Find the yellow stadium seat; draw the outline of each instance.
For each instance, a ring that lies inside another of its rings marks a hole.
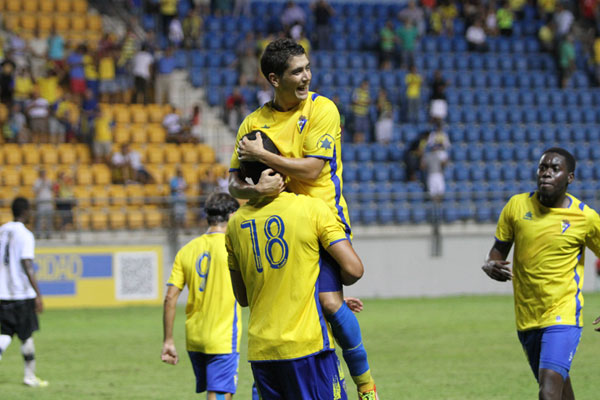
[[[108,189],[108,193],[110,201],[111,206],[125,206],[127,202],[127,194],[124,186],[120,185],[110,185]]]
[[[71,6],[72,12],[80,14],[84,14],[87,12],[88,8],[88,4],[86,0],[72,0],[72,2]]]
[[[100,185],[97,185],[92,187],[91,193],[92,203],[94,207],[108,207],[109,203],[109,193],[105,187]]]
[[[20,174],[18,170],[14,168],[10,168],[6,167],[2,170],[2,184],[5,186],[12,187],[16,187],[20,186]]]
[[[146,106],[148,113],[150,121],[150,122],[155,123],[161,124],[163,120],[164,116],[164,111],[162,105],[156,104],[150,104]]]
[[[122,104],[115,104],[112,108],[113,116],[113,120],[117,123],[130,123],[131,121],[130,112],[128,107]]]
[[[22,197],[32,200],[35,198],[35,194],[33,190],[33,187],[26,187],[20,186],[12,189],[15,194],[15,197],[19,196]]]
[[[54,165],[44,165],[42,168],[46,171],[46,175],[49,180],[54,181],[57,179],[57,173],[56,166]]]
[[[98,43],[102,38],[103,35],[101,31],[86,31],[85,35],[88,45],[92,50],[96,50],[98,45]]]
[[[198,152],[195,145],[191,144],[181,144],[180,147],[181,158],[181,162],[189,164],[195,164],[199,162]]]
[[[161,167],[158,165],[146,165],[145,167],[150,175],[151,175],[153,179],[156,184],[160,184],[164,183],[163,173]]]
[[[181,162],[181,158],[180,151],[177,145],[173,144],[166,144],[164,147],[164,155],[165,163],[174,164],[180,163]]]
[[[109,212],[108,216],[109,220],[109,225],[111,229],[124,229],[126,225],[126,215],[124,211],[119,209],[110,209]]]
[[[146,157],[148,163],[153,164],[162,164],[164,161],[164,150],[162,146],[156,145],[152,145],[147,148],[147,152]]]
[[[164,197],[167,195],[165,186],[161,184],[147,184],[149,185],[144,185],[145,199],[146,204],[152,204],[156,205],[164,203]]]
[[[197,147],[198,155],[199,153],[200,162],[205,163],[214,163],[216,159],[214,151],[211,147],[207,145],[199,144]]]
[[[50,32],[53,26],[53,19],[48,17],[47,15],[41,15],[41,14],[36,16],[36,19],[37,27],[41,33],[42,32],[46,33]]]
[[[79,228],[77,229],[88,230],[90,229],[91,217],[89,210],[87,210],[75,209],[73,213],[74,217],[74,224]]]
[[[46,14],[51,13],[54,11],[55,7],[55,1],[53,0],[41,0],[39,4],[39,9],[42,14]]]
[[[182,168],[182,174],[184,179],[188,185],[191,185],[196,183],[199,182],[198,177],[197,171],[196,170],[195,165],[188,164],[184,164],[181,168]]]
[[[159,210],[155,209],[145,209],[144,212],[144,216],[145,224],[147,228],[158,228],[162,226],[162,219],[163,215]]]
[[[4,163],[8,165],[20,165],[22,162],[22,154],[20,146],[16,144],[3,144],[4,156]]]
[[[27,12],[34,13],[38,11],[38,1],[36,0],[25,0],[27,1],[23,1],[23,10]],[[41,0],[43,1],[45,0]]]
[[[81,143],[75,145],[76,152],[77,156],[77,160],[78,160],[80,164],[89,164],[91,161],[91,154],[89,146],[85,144]]]
[[[5,122],[8,118],[9,113],[8,109],[4,103],[0,103],[0,122]]]
[[[87,166],[78,166],[80,167],[76,168],[75,175],[75,179],[77,184],[80,185],[91,185],[93,180],[93,176],[91,168]]]
[[[58,154],[60,163],[66,165],[75,165],[77,157],[76,152],[74,145],[66,143],[58,144]]]
[[[130,107],[130,113],[131,121],[134,123],[144,123],[144,124],[148,122],[148,116],[145,107],[142,105],[133,105],[131,106]]]
[[[106,210],[100,209],[96,209],[91,211],[91,219],[90,224],[92,230],[107,230],[108,226],[108,214]]]
[[[65,14],[70,13],[71,9],[71,0],[57,0],[55,4],[55,11],[58,13]]]
[[[2,12],[6,10],[6,0],[0,0],[0,12]]]
[[[143,212],[139,209],[128,209],[126,214],[127,226],[130,229],[140,229],[143,227],[144,223],[144,217]]]
[[[13,221],[13,219],[12,212],[10,208],[3,208],[1,209],[0,210],[0,224],[5,224],[5,223]]]
[[[33,144],[22,144],[22,160],[24,164],[33,165],[38,165],[40,162],[40,154],[37,145]]]
[[[144,124],[135,124],[130,126],[130,140],[132,143],[143,144],[148,143],[146,127]]]
[[[64,35],[66,36],[66,37],[70,42],[72,46],[76,46],[80,44],[82,44],[86,42],[86,36],[85,32],[81,31],[70,31]]]
[[[70,25],[72,30],[80,32],[84,32],[86,29],[86,20],[84,16],[82,15],[72,15],[70,18]]]
[[[21,181],[24,186],[33,186],[38,177],[38,172],[34,167],[30,166],[24,166],[21,170]]]
[[[70,21],[68,16],[63,14],[55,14],[53,17],[53,24],[56,31],[60,33],[65,33],[69,31],[69,25]],[[58,3],[58,4],[62,3],[62,1]]]
[[[108,117],[113,120],[112,104],[108,103],[99,103],[100,112],[107,117]]]
[[[101,32],[102,30],[102,20],[100,16],[101,15],[93,14],[87,14],[87,26],[88,30],[97,32]]]
[[[199,192],[199,188],[198,184],[189,184],[188,182],[188,186],[185,191],[185,195],[188,197],[188,201],[191,201],[198,197],[200,193]]]
[[[53,165],[58,165],[58,152],[57,147],[53,145],[46,144],[40,146],[40,150],[39,150],[41,158],[41,162],[44,164]]]
[[[4,165],[4,154],[2,150],[1,149],[0,147],[0,166]]]
[[[89,188],[85,186],[75,186],[73,189],[74,196],[76,200],[76,206],[83,209],[87,209],[91,207],[91,192]]]
[[[166,132],[164,128],[159,124],[155,123],[147,124],[148,140],[151,143],[165,143],[166,139]]]
[[[128,126],[124,124],[117,124],[114,129],[113,132],[113,142],[117,144],[120,144],[129,143],[130,137],[130,131]]]
[[[105,164],[93,164],[91,168],[94,179],[94,183],[97,185],[107,185],[111,183],[111,171],[109,167]]]
[[[164,164],[163,167],[162,172],[164,177],[164,181],[167,185],[169,184],[171,179],[175,176],[176,172],[177,165],[173,164]]]
[[[128,204],[132,206],[142,206],[144,203],[144,199],[145,195],[143,186],[139,185],[127,185],[125,189]]]
[[[9,31],[16,31],[20,29],[20,21],[19,14],[18,14],[14,12],[6,12],[8,13],[3,13],[3,24],[5,29]]]
[[[24,13],[26,14],[22,14],[20,20],[20,24],[22,28],[29,31],[33,31],[36,27],[37,20],[36,19],[35,15],[30,13]],[[28,5],[28,1],[24,3]]]
[[[18,0],[6,0],[5,7],[7,12],[16,12],[21,11],[21,6],[23,2],[24,1]]]

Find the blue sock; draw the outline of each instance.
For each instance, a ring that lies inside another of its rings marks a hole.
[[[254,384],[253,382],[252,391],[252,400],[259,400],[259,397],[255,382]]]
[[[360,327],[358,321],[353,313],[344,302],[338,311],[332,315],[326,317],[331,326],[333,335],[336,339],[343,351],[343,357],[350,371],[350,375],[355,377],[364,374],[369,368],[366,351],[362,343],[362,339]]]
[[[225,393],[216,393],[216,400],[225,400],[226,396],[225,398]]]

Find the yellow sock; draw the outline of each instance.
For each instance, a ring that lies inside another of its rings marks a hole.
[[[352,380],[353,380],[357,387],[359,392],[367,392],[374,389],[375,383],[371,375],[371,371],[367,370],[366,372],[358,376],[352,376]]]

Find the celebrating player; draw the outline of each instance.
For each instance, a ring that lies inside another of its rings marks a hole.
[[[303,48],[290,39],[277,39],[268,45],[261,59],[261,71],[275,90],[274,99],[253,112],[242,123],[237,134],[238,146],[231,159],[229,189],[234,197],[248,199],[274,195],[282,191],[285,185],[283,177],[278,174],[264,174],[256,184],[249,184],[242,179],[239,172],[240,161],[259,161],[288,177],[287,188],[294,193],[323,199],[335,215],[339,225],[350,238],[351,232],[346,202],[342,194],[341,130],[339,113],[333,101],[308,90],[311,79],[310,63]],[[325,250],[321,249],[321,273],[319,277],[319,298],[325,315],[332,328],[333,334],[343,350],[343,355],[358,390],[361,399],[377,399],[375,384],[371,374],[357,319],[344,302],[339,267]],[[264,150],[260,133],[253,142],[242,137],[253,130],[264,131],[279,149],[279,155]]]
[[[583,301],[582,288],[584,268],[584,250],[586,246],[600,257],[600,218],[596,212],[567,192],[568,185],[573,181],[576,161],[569,152],[561,148],[550,148],[542,154],[537,171],[537,191],[513,196],[502,211],[496,231],[496,240],[482,268],[490,278],[500,281],[513,280],[516,321],[519,339],[527,355],[530,365],[539,384],[539,398],[544,400],[553,399],[575,399],[569,373],[572,360],[580,340],[583,325],[582,312]],[[514,242],[515,246],[513,259],[514,267],[510,268],[506,259]]]
[[[35,374],[36,365],[35,358],[35,349],[32,334],[39,329],[37,314],[43,311],[42,295],[35,277],[33,262],[35,249],[35,242],[33,234],[23,225],[29,222],[30,208],[28,200],[21,197],[16,197],[12,204],[13,221],[0,226],[0,358],[11,342],[15,333],[22,342],[21,350],[24,361],[24,384],[33,387],[47,387],[49,382],[39,379]]]
[[[186,284],[189,290],[186,310],[186,345],[196,377],[196,393],[208,391],[207,400],[230,400],[236,391],[239,359],[239,343],[241,335],[241,309],[234,296],[227,266],[227,255],[225,247],[225,232],[228,219],[239,207],[238,202],[228,194],[214,193],[207,198],[205,210],[209,227],[206,233],[188,243],[177,253],[168,285],[168,290],[165,297],[163,321],[164,339],[161,357],[162,361],[174,365],[178,363],[178,356],[173,339],[173,329],[177,299]]]
[[[348,240],[347,235],[323,200],[287,192],[275,194],[256,197],[240,208],[228,223],[226,238],[229,264],[235,295],[242,306],[250,306],[248,337],[248,356],[260,397],[265,400],[347,399],[339,371],[339,363],[333,349],[333,341],[323,317],[317,294],[321,245],[340,266],[340,275],[344,284],[352,284],[362,276],[363,266]],[[262,163],[242,161],[240,173],[256,182],[275,172]],[[269,151],[277,151],[276,145],[264,134],[262,142]],[[253,132],[245,137],[256,138]]]

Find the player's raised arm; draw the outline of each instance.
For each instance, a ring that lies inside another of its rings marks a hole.
[[[327,250],[332,257],[336,260],[340,267],[341,278],[344,285],[352,285],[361,278],[364,272],[364,268],[362,262],[356,253],[348,240],[340,240],[328,247]]]
[[[512,246],[512,242],[504,242],[497,240],[489,252],[482,267],[483,271],[492,279],[500,281],[507,281],[512,279],[512,269],[507,265],[511,263],[506,260]]]
[[[272,196],[281,192],[285,187],[285,182],[283,178],[280,174],[275,174],[273,170],[269,169],[263,172],[259,181],[256,185],[248,183],[242,179],[240,171],[231,171],[229,177],[229,191],[232,196],[239,199],[248,199],[250,200],[266,196]]]
[[[161,354],[161,360],[166,363],[173,365],[177,364],[178,360],[178,356],[173,338],[173,329],[176,312],[176,306],[178,298],[182,290],[173,285],[169,285],[164,301],[163,314],[163,346]]]

